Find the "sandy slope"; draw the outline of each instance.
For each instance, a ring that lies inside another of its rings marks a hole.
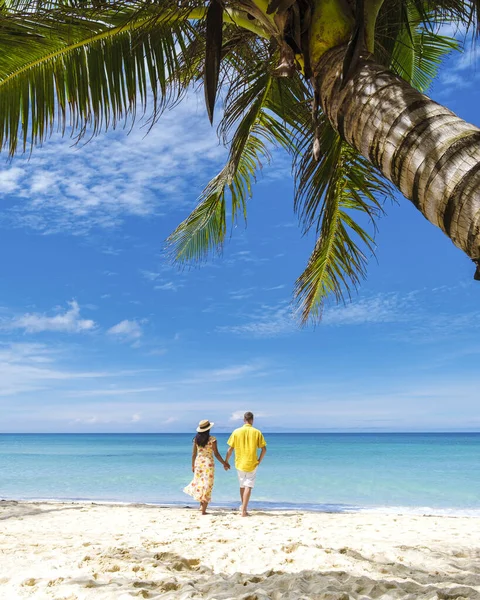
[[[376,598],[443,599],[480,598],[480,518],[426,517],[368,514],[268,513],[256,512],[247,520],[228,510],[213,510],[209,516],[201,517],[195,510],[132,506],[0,502],[0,599],[13,600],[27,598],[43,600],[158,598],[181,600],[191,598],[261,600],[307,599],[339,600]]]

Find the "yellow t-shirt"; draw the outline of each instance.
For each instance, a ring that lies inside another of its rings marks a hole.
[[[233,431],[227,443],[231,447],[235,449],[235,467],[239,470],[247,472],[253,472],[258,465],[257,449],[266,447],[265,439],[260,431],[249,424],[244,424],[243,426]]]

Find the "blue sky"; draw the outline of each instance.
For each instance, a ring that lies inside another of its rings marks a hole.
[[[473,281],[474,265],[404,199],[387,207],[387,215],[379,223],[377,260],[370,261],[367,280],[348,306],[328,305],[321,324],[301,329],[291,313],[292,287],[312,248],[313,238],[301,237],[292,208],[292,183],[287,162],[281,155],[262,174],[249,207],[248,227],[236,226],[223,254],[199,268],[179,271],[168,265],[163,252],[165,238],[192,208],[203,185],[219,170],[224,153],[206,119],[202,99],[193,95],[147,134],[138,124],[130,133],[119,129],[81,146],[55,136],[30,157],[1,163],[2,209],[0,223],[3,260],[0,264],[0,432],[158,432],[191,431],[201,418],[213,419],[221,432],[237,426],[245,409],[257,413],[257,424],[266,430],[379,431],[479,430],[480,284]],[[432,88],[431,96],[478,126],[479,82],[474,52],[453,56]]]

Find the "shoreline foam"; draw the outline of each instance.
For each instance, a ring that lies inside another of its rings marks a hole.
[[[261,502],[253,500],[250,504],[253,510],[269,512],[281,511],[311,513],[342,514],[364,514],[403,515],[441,517],[463,517],[480,518],[480,508],[435,507],[425,506],[381,505],[374,506],[370,505],[365,506],[341,504],[330,504]],[[68,503],[114,506],[150,506],[160,508],[168,508],[189,509],[199,504],[188,497],[183,501],[164,501],[152,502],[138,500],[126,501],[117,499],[75,498],[62,497],[58,498],[29,497],[5,497],[0,499],[0,503],[5,502],[70,504]],[[215,509],[228,511],[237,510],[239,502],[213,502],[209,505]]]

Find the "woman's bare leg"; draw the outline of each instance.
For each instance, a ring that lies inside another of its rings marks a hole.
[[[206,511],[208,506],[208,502],[202,502],[201,505],[201,514],[204,515],[206,514]]]

